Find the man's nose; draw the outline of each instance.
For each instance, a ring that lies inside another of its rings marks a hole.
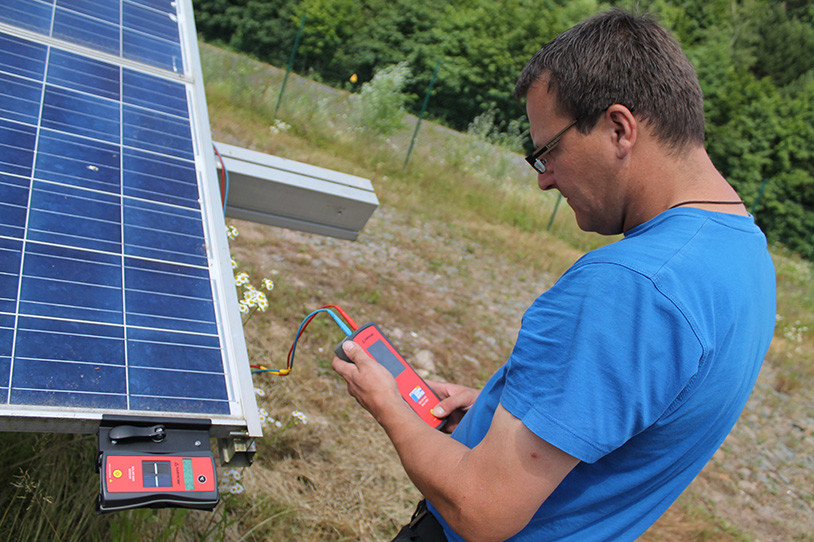
[[[540,189],[545,191],[556,188],[556,184],[553,177],[549,171],[545,173],[538,173],[538,185]]]

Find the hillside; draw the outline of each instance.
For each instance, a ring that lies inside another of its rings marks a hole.
[[[397,167],[384,161],[360,159],[334,149],[339,144],[329,130],[318,135],[315,125],[297,126],[303,115],[298,108],[280,115],[292,128],[282,133],[269,133],[271,120],[210,98],[210,115],[215,139],[372,178],[382,203],[356,243],[230,220],[241,233],[231,246],[236,260],[257,281],[266,276],[276,281],[268,312],[255,315],[245,328],[252,362],[280,367],[302,317],[326,303],[339,303],[358,321],[376,320],[397,343],[403,354],[433,377],[453,381],[481,383],[509,355],[523,310],[584,250],[543,229],[527,231],[458,210],[460,194],[434,194],[425,178],[415,193],[404,194],[412,175],[427,177],[427,169],[397,173]],[[289,377],[256,376],[262,405],[272,418],[286,421],[292,409],[306,413],[309,421],[275,433],[274,426],[261,444],[256,465],[243,474],[244,491],[234,504],[246,513],[232,529],[276,540],[379,540],[388,537],[406,519],[419,496],[403,472],[383,432],[345,392],[343,382],[329,369],[331,350],[342,334],[327,320],[316,320],[298,346],[295,369]],[[814,529],[812,464],[814,460],[814,418],[806,371],[796,383],[785,377],[788,358],[811,355],[810,337],[804,329],[799,339],[786,333],[790,327],[778,323],[778,334],[747,409],[730,437],[691,487],[644,538],[651,540],[772,540],[811,539]],[[781,289],[811,278],[810,265],[777,254]],[[269,78],[262,88],[273,89],[281,74],[265,66],[244,70],[260,82],[261,74]],[[536,194],[546,221],[552,204],[547,195]],[[458,175],[458,170],[435,167],[435,176]],[[300,104],[307,99],[293,91],[287,99]],[[797,318],[799,308],[788,308],[786,319]],[[316,91],[322,87],[303,81],[293,82]],[[444,137],[461,138],[459,134],[440,131]],[[460,145],[451,139],[445,146],[451,148]],[[780,312],[787,311],[781,294]],[[801,278],[783,282],[797,272]],[[566,212],[557,220],[571,220]]]

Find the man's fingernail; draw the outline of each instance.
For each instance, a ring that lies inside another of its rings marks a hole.
[[[351,341],[345,341],[342,346],[343,346],[343,350],[347,353],[349,353],[356,345]]]
[[[444,409],[440,406],[436,406],[431,410],[431,414],[436,417],[440,417],[444,415],[445,413]]]

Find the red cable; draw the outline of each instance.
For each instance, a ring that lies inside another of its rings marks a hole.
[[[319,313],[310,316],[302,325],[300,331],[289,349],[286,362],[286,369],[290,370],[291,366],[293,349],[296,343],[302,335],[309,324]],[[320,309],[324,309],[335,308],[347,322],[350,328],[354,331],[360,326],[348,315],[346,311],[337,305],[333,304],[320,306]]]
[[[354,332],[359,327],[353,319],[339,306],[334,304],[329,304],[319,308],[335,308],[340,314],[347,322]]]
[[[291,366],[292,356],[293,350],[296,343],[302,335],[307,327],[310,323],[318,314],[312,314],[302,325],[299,334],[295,337],[295,341],[292,344],[288,352],[286,363],[286,369],[290,370]]]

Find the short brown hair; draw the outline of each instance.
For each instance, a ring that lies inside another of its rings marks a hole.
[[[585,134],[592,129],[605,109],[614,104],[624,104],[638,117],[652,126],[656,137],[676,150],[690,144],[704,144],[703,96],[695,70],[675,39],[651,17],[635,15],[620,9],[612,9],[581,22],[542,47],[525,66],[516,85],[514,96],[519,99],[524,98],[533,84],[545,77],[551,90],[555,91],[558,111],[577,120],[577,128]]]

